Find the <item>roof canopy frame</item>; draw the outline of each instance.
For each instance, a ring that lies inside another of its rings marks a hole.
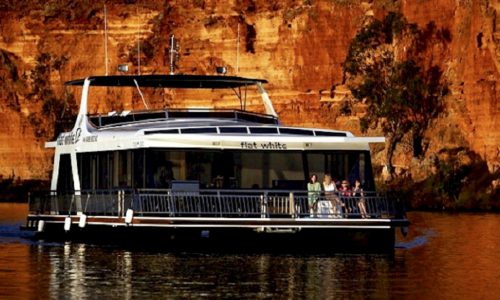
[[[244,94],[242,94],[241,87],[242,86],[240,86],[236,88],[232,88],[233,91],[240,102],[240,109],[242,110],[246,110],[246,105],[247,95],[248,85],[244,85]]]
[[[115,75],[111,76],[94,76],[88,77],[92,86],[123,87],[135,87],[136,83],[142,87],[173,88],[215,89],[234,88],[251,85],[256,85],[259,83],[267,83],[267,81],[262,79],[255,79],[232,76],[210,75]],[[84,80],[86,79],[76,79],[78,80],[69,81],[64,84],[68,86],[83,86]]]
[[[232,89],[240,101],[240,106],[242,110],[246,110],[247,91],[249,86],[256,86],[260,94],[267,114],[271,115],[277,118],[278,116],[275,111],[267,93],[262,86],[268,80],[260,79],[256,79],[233,76],[211,75],[124,75],[102,76],[93,76],[66,82],[65,86],[83,86],[82,99],[87,97],[88,89],[89,86],[111,87],[131,87],[133,88],[144,87],[180,89]],[[88,104],[81,101],[81,106]],[[85,115],[88,108],[84,108]],[[244,87],[244,91],[242,91],[241,87]]]

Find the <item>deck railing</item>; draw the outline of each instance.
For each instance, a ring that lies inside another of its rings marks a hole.
[[[124,216],[128,209],[132,209],[135,216],[170,217],[205,217],[228,218],[358,218],[364,217],[371,218],[402,218],[404,214],[403,202],[398,199],[389,198],[382,194],[371,192],[364,192],[363,196],[354,197],[337,193],[327,194],[323,193],[313,194],[303,191],[267,190],[202,190],[195,192],[186,192],[163,189],[141,189],[137,190],[103,190],[81,191],[66,193],[49,192],[45,193],[35,193],[30,195],[29,209],[31,214],[68,215],[75,215],[80,213],[96,216]]]

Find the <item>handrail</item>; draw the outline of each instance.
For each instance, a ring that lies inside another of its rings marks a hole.
[[[364,192],[362,196],[350,196],[339,193],[327,193],[321,192],[315,195],[312,203],[311,196],[307,191],[273,190],[221,190],[173,191],[169,189],[108,189],[104,190],[83,190],[78,193],[73,192],[61,193],[50,192],[30,194],[29,210],[31,214],[68,215],[84,214],[99,216],[112,216],[123,217],[127,209],[133,209],[136,216],[176,217],[255,218],[389,218],[404,218],[404,208],[400,199],[391,199],[382,194],[371,192]]]
[[[249,111],[230,109],[189,109],[158,109],[146,110],[130,111],[126,114],[118,113],[112,115],[106,114],[87,114],[88,120],[98,127],[110,127],[117,126],[139,122],[146,122],[171,119],[178,117],[203,118],[210,116],[219,118],[234,119],[250,121],[256,121],[257,123],[277,125],[279,122],[277,117],[273,115],[265,114]],[[99,124],[95,124],[94,120]],[[104,125],[102,121],[106,121]]]

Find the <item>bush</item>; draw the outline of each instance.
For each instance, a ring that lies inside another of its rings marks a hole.
[[[462,150],[462,154],[457,154],[457,149],[447,149],[450,158],[438,162],[436,166],[436,172],[432,175],[422,182],[414,184],[410,181],[405,184],[400,184],[407,190],[412,190],[413,192],[407,194],[413,207],[415,208],[438,209],[455,209],[459,210],[464,209],[477,209],[486,210],[499,208],[498,193],[498,188],[492,189],[491,185],[492,181],[500,178],[499,172],[491,174],[488,169],[485,161],[478,155],[474,152],[469,150]],[[467,158],[470,163],[463,164],[457,157]]]

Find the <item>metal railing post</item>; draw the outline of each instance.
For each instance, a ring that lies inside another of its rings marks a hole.
[[[260,195],[260,199],[261,213],[261,218],[265,218],[266,214],[266,206],[264,202],[265,201],[264,199],[264,195]]]
[[[264,196],[264,200],[265,214],[268,219],[270,217],[269,202],[268,191],[265,191]]]
[[[295,193],[291,192],[289,194],[289,212],[293,219],[294,218],[296,217],[295,212],[295,207],[294,194]]]

